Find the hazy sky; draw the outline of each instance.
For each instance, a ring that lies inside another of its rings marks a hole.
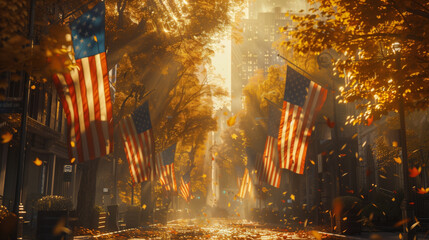
[[[224,104],[229,110],[231,106],[231,97],[230,99],[231,93],[231,40],[229,34],[225,36],[215,48],[215,54],[212,59],[212,63],[214,68],[214,72],[213,74],[217,75],[221,75],[224,80],[220,82],[216,80],[218,84],[227,90],[229,97],[224,99],[223,101],[219,100],[215,100],[216,104],[215,108],[221,108]]]

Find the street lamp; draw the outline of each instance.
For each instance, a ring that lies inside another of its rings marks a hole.
[[[398,91],[399,106],[400,128],[400,143],[402,159],[403,175],[403,180],[404,196],[403,200],[401,204],[402,215],[403,219],[411,219],[407,223],[403,225],[404,239],[414,239],[414,235],[412,230],[408,228],[410,226],[409,222],[410,223],[414,217],[414,212],[412,206],[408,203],[410,203],[410,192],[408,170],[408,158],[406,138],[406,131],[405,116],[404,103],[403,88]],[[392,44],[392,49],[395,54],[396,60],[395,58],[397,70],[400,71],[402,67],[401,64],[401,47],[400,43],[396,42]]]

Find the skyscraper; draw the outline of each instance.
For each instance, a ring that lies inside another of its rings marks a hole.
[[[286,12],[297,13],[302,9],[306,12],[308,7],[305,0],[256,0],[254,1],[249,1],[247,18],[243,19],[242,24],[243,34],[242,32],[243,42],[237,43],[233,40],[232,44],[231,65],[232,63],[231,74],[231,94],[232,98],[231,109],[234,114],[238,113],[243,107],[244,99],[242,93],[243,88],[247,84],[249,79],[254,75],[256,70],[261,69],[266,73],[269,67],[277,64],[281,65],[285,63],[281,58],[277,56],[278,52],[273,46],[274,42],[280,38],[280,28],[293,24],[291,19],[285,15]]]

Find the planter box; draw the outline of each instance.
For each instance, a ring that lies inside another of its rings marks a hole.
[[[168,209],[159,209],[154,212],[154,223],[160,223],[164,225],[168,224],[167,223],[167,219]]]
[[[55,227],[59,222],[59,221],[63,219],[67,224],[68,212],[66,211],[39,211],[37,217],[37,224],[36,239],[41,240],[61,240],[64,236],[64,234],[60,234],[56,236],[53,235],[53,231]]]
[[[132,208],[128,209],[126,213],[124,218],[125,222],[127,228],[135,228],[140,226],[140,219],[141,211],[134,208],[135,209]]]

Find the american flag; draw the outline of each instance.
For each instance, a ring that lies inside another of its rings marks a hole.
[[[298,174],[303,174],[304,171],[307,148],[312,131],[313,124],[317,114],[321,109],[326,99],[327,94],[327,90],[319,85],[300,74],[288,66],[287,72],[282,115],[279,131],[279,137],[278,146],[280,157],[280,167],[290,170]]]
[[[132,115],[129,115],[120,121],[119,126],[124,144],[124,149],[128,160],[130,171],[133,181],[137,183],[145,181],[152,180],[151,175],[152,172],[150,167],[154,160],[154,140],[149,111],[149,106],[148,102],[146,102],[136,109]]]
[[[175,177],[174,164],[174,159],[176,148],[176,144],[174,144],[168,148],[161,153],[158,153],[156,159],[156,174],[159,178],[161,185],[163,185],[167,191],[173,191],[177,192],[177,186]]]
[[[180,189],[180,193],[183,198],[188,202],[191,200],[190,183],[190,174],[189,172],[182,176],[181,178]]]
[[[277,188],[280,188],[281,174],[280,170],[278,167],[278,159],[277,138],[280,121],[281,116],[281,112],[270,104],[269,107],[269,113],[267,125],[267,137],[264,152],[262,158],[262,165],[260,171],[260,179],[265,182]]]
[[[246,168],[243,176],[239,190],[238,197],[244,199],[247,194],[251,194],[252,188],[253,187],[252,184],[249,172],[247,168]]]
[[[68,73],[56,74],[52,77],[54,82],[67,118],[68,139],[69,155],[76,160],[82,162],[102,157],[112,152],[113,148],[113,128],[112,107],[105,50],[105,7],[104,2],[101,2],[92,9],[88,11],[71,23],[71,33],[74,50],[74,56],[77,67]]]

